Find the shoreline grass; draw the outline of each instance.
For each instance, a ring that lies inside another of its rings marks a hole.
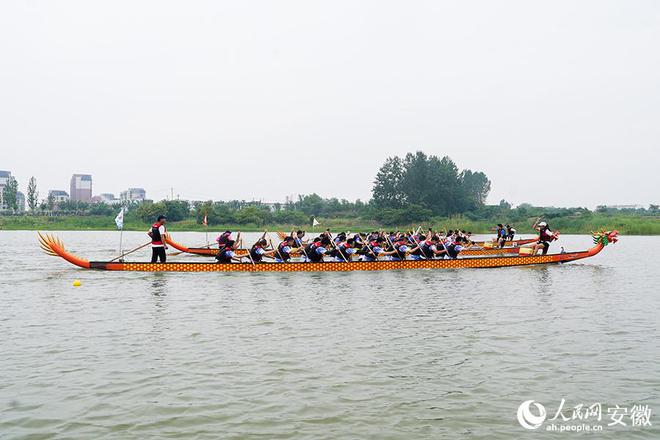
[[[591,215],[585,218],[561,217],[548,220],[552,228],[567,234],[587,234],[600,229],[610,230],[615,229],[626,235],[660,235],[660,216],[608,215]],[[54,217],[25,215],[23,216],[0,216],[0,231],[37,230],[45,231],[54,230],[89,231],[116,231],[114,219],[106,216],[70,216]],[[168,228],[173,232],[182,232],[193,231],[200,232],[211,231],[215,232],[227,229],[234,231],[257,232],[266,230],[273,231],[290,231],[294,229],[312,230],[311,225],[271,224],[260,225],[254,224],[229,224],[205,226],[197,223],[193,218],[168,223]],[[495,223],[508,221],[506,219],[496,220],[487,219],[475,221],[462,217],[436,218],[422,224],[423,230],[432,224],[434,228],[452,229],[461,228],[477,234],[490,234]],[[320,225],[313,229],[318,231],[327,228],[335,231],[342,230],[361,232],[379,229],[410,229],[412,225],[401,225],[397,228],[392,226],[383,226],[374,221],[362,219],[338,218],[320,219]],[[150,225],[133,219],[127,219],[124,225],[125,231],[147,231]],[[520,234],[532,234],[531,224],[511,222]]]

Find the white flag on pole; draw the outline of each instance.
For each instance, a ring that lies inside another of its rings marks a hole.
[[[121,230],[123,229],[124,219],[124,208],[122,208],[116,217],[115,220],[116,225],[119,230]]]
[[[319,225],[320,224],[316,219],[314,216],[312,223],[313,228],[314,227]]]

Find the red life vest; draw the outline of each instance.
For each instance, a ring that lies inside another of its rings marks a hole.
[[[289,246],[286,241],[282,242],[278,245],[278,251],[276,255],[282,259],[284,261],[289,261],[291,257],[289,253],[284,251],[285,247]]]
[[[159,229],[161,225],[160,223],[154,223],[151,228],[151,236],[152,240],[151,244],[154,245],[163,245],[163,243],[161,235]]]
[[[258,253],[257,252],[258,249],[262,249],[262,245],[254,245],[250,250],[250,255],[255,263],[260,262],[262,259],[262,255]]]
[[[539,233],[539,239],[540,241],[551,242],[557,239],[557,236],[550,230],[546,227],[547,228],[542,228]]]

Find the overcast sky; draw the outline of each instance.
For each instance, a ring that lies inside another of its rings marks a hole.
[[[24,191],[29,176],[36,176],[43,196],[50,189],[68,189],[71,173],[92,173],[95,193],[120,191],[130,186],[145,187],[149,198],[161,199],[173,192],[189,199],[260,199],[276,202],[291,194],[316,192],[323,196],[369,199],[374,175],[386,157],[417,150],[451,158],[462,168],[484,171],[492,181],[491,203],[504,198],[512,202],[562,206],[660,202],[660,1],[427,1],[191,1],[5,1],[0,2],[0,168],[13,172]]]

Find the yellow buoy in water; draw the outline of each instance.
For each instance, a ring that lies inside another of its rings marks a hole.
[[[77,279],[73,281],[73,286],[76,287],[80,287],[81,285],[81,281]]]

